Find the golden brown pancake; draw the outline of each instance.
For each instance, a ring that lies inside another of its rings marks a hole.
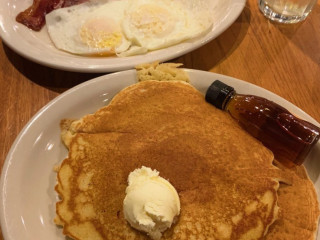
[[[277,164],[290,178],[291,185],[281,183],[278,192],[278,204],[280,208],[278,219],[276,221],[270,228],[265,240],[278,240],[282,239],[299,240],[311,240],[316,239],[315,236],[318,224],[319,208],[316,193],[313,184],[310,180],[304,167],[302,166],[296,166],[290,169],[284,167],[277,163]]]
[[[56,223],[63,226],[64,234],[75,239],[149,239],[146,235],[132,229],[123,217],[122,206],[129,173],[139,167],[146,166],[159,171],[161,176],[169,180],[179,193],[181,204],[181,213],[178,222],[164,234],[163,239],[243,239],[247,240],[262,239],[286,239],[286,231],[296,229],[287,223],[295,213],[287,213],[285,209],[289,210],[286,203],[291,193],[299,193],[299,189],[308,190],[307,202],[301,197],[296,198],[297,202],[302,201],[307,206],[314,206],[308,220],[302,219],[294,226],[314,232],[319,213],[314,189],[311,182],[303,176],[291,177],[292,174],[273,165],[273,154],[258,141],[242,130],[228,114],[213,107],[204,101],[204,96],[190,85],[182,82],[168,82],[146,81],[128,87],[115,96],[111,103],[94,114],[88,115],[77,121],[62,121],[63,140],[69,149],[69,155],[62,163],[58,172],[58,182],[56,189],[61,198],[56,207],[57,216]],[[288,191],[283,190],[279,195],[280,215],[278,220],[277,192],[280,179],[289,180],[292,185],[287,185]],[[269,225],[271,235],[276,237],[268,238]],[[299,236],[305,236],[301,231],[296,231]]]

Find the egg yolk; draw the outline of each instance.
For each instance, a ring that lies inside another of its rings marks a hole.
[[[80,32],[81,41],[90,47],[95,48],[109,48],[113,50],[122,43],[122,35],[121,30],[114,27],[116,25],[112,19],[95,19],[87,22],[81,27]]]

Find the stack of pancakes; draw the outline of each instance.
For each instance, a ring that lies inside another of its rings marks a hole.
[[[63,120],[61,124],[63,140],[69,150],[69,154],[58,169],[56,190],[61,198],[56,207],[57,216],[55,220],[58,225],[62,225],[64,234],[72,238],[81,240],[118,239],[148,239],[148,236],[131,228],[123,216],[123,203],[129,173],[135,169],[144,166],[158,170],[163,178],[168,179],[178,192],[181,203],[181,213],[177,223],[164,233],[163,239],[215,239],[219,240],[232,239],[246,240],[263,239],[276,239],[305,240],[314,239],[319,213],[317,198],[314,188],[303,167],[287,169],[279,165],[273,165],[273,154],[258,141],[242,130],[229,115],[205,102],[204,96],[189,84],[182,82],[168,82],[146,81],[128,87],[115,96],[109,105],[79,120]]]

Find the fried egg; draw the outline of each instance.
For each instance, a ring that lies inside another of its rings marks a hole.
[[[109,55],[118,54],[127,50],[130,46],[131,42],[127,40],[122,31],[121,24],[124,14],[124,10],[128,4],[128,0],[118,1],[100,1],[88,2],[70,7],[58,9],[46,15],[46,23],[49,35],[54,44],[57,48],[71,53],[83,55]]]
[[[48,32],[51,39],[55,46],[59,49],[70,53],[82,55],[101,55],[106,56],[115,54],[121,57],[147,53],[146,52],[171,46],[177,44],[186,40],[195,38],[209,30],[212,25],[213,20],[211,8],[208,6],[209,0],[91,0],[91,1],[70,7],[57,9],[46,15],[46,20]]]
[[[122,22],[122,29],[127,38],[135,45],[146,48],[149,50],[154,50],[167,47],[189,39],[197,37],[207,31],[212,25],[212,18],[210,10],[207,6],[205,0],[131,0],[128,7],[125,11],[124,18]]]

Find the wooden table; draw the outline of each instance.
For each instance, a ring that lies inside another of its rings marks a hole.
[[[180,62],[187,68],[204,70],[231,76],[255,84],[271,91],[286,99],[302,109],[320,123],[320,0],[313,11],[303,23],[292,25],[283,25],[270,22],[259,12],[256,0],[249,0],[243,12],[233,25],[217,38],[199,49],[171,61]],[[0,158],[0,166],[2,166],[6,156],[14,140],[22,128],[37,111],[51,100],[66,90],[78,84],[103,74],[86,74],[61,71],[42,66],[25,59],[14,52],[1,42],[0,53]]]

